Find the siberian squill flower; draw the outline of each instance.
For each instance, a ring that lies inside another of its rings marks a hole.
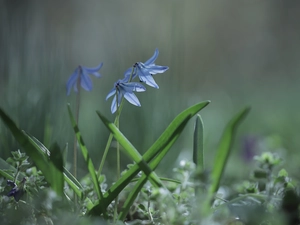
[[[133,65],[134,68],[132,78],[133,79],[138,76],[141,82],[143,82],[150,86],[158,89],[159,87],[156,83],[153,77],[153,75],[160,73],[164,73],[165,71],[169,69],[169,67],[168,66],[164,66],[156,65],[155,62],[159,54],[159,53],[158,49],[156,49],[152,57],[145,62],[146,63],[138,62]],[[130,76],[132,72],[132,68],[130,68],[126,70],[124,74],[126,82],[127,81],[129,81]]]
[[[114,97],[111,106],[111,113],[115,113],[118,107],[120,106],[123,95],[124,97],[124,98],[132,104],[136,106],[141,106],[140,102],[136,96],[133,92],[143,92],[147,89],[141,84],[136,82],[129,82],[128,84],[126,80],[118,80],[118,81],[114,83],[114,87],[109,93],[106,98],[106,100],[109,98],[114,95]]]
[[[104,63],[100,63],[97,67],[91,68],[86,67],[82,66],[78,66],[68,80],[66,85],[67,91],[67,95],[69,95],[72,87],[73,87],[75,92],[78,92],[78,85],[80,82],[81,87],[87,91],[91,91],[92,89],[92,82],[90,76],[89,78],[89,74],[91,74],[98,78],[101,77],[101,76],[98,71],[100,70],[103,64]]]

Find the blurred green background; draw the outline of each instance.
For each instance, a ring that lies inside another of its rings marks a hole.
[[[187,107],[202,100],[212,100],[211,104],[201,112],[205,125],[205,143],[207,162],[207,167],[211,166],[218,140],[227,121],[244,106],[250,105],[252,109],[247,119],[241,126],[227,172],[236,176],[248,173],[251,163],[247,164],[242,158],[244,139],[252,136],[259,140],[272,135],[270,146],[281,154],[287,161],[286,166],[296,176],[299,168],[299,131],[300,119],[299,112],[300,32],[299,26],[300,12],[300,1],[242,0],[214,1],[210,0],[128,1],[82,1],[78,0],[58,1],[34,1],[0,0],[0,105],[17,123],[20,127],[47,144],[56,141],[62,148],[69,142],[69,162],[72,162],[73,132],[67,113],[66,105],[69,101],[75,110],[75,92],[67,97],[65,83],[78,65],[92,67],[104,62],[100,79],[93,78],[93,92],[82,92],[79,126],[97,169],[100,162],[109,133],[94,112],[98,109],[113,121],[115,116],[110,113],[111,100],[105,101],[106,96],[116,80],[123,77],[124,71],[137,61],[145,61],[151,57],[156,47],[161,51],[156,63],[171,67],[166,73],[155,75],[159,90],[148,87],[146,92],[137,94],[143,107],[139,108],[125,103],[120,123],[121,130],[142,154],[155,141],[175,116]],[[159,169],[170,172],[180,159],[192,159],[192,141],[193,123],[190,123]],[[8,131],[0,122],[0,156],[5,158],[19,148]],[[115,148],[111,147],[104,172],[115,174]],[[82,176],[86,172],[84,161],[79,159],[79,171]],[[45,130],[45,126],[52,130],[49,142]],[[124,155],[122,168],[131,161]],[[257,151],[268,150],[267,146],[256,148]]]

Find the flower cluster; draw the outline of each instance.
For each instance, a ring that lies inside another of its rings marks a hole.
[[[106,100],[111,97],[114,96],[111,107],[111,112],[115,113],[119,107],[124,96],[127,101],[136,106],[141,106],[139,101],[134,92],[143,92],[147,89],[140,83],[131,81],[138,77],[139,81],[147,85],[157,89],[159,88],[152,76],[161,73],[163,73],[170,68],[166,66],[155,65],[155,61],[160,53],[157,48],[152,57],[145,62],[137,62],[131,67],[126,70],[124,74],[124,78],[119,80],[114,83],[114,87],[109,93],[106,98]],[[87,91],[92,91],[92,82],[89,76],[91,74],[97,77],[101,77],[98,71],[102,68],[103,63],[102,63],[94,68],[89,68],[82,66],[78,66],[67,82],[67,95],[69,95],[72,87],[73,87],[75,92],[78,92],[79,85]]]
[[[139,80],[147,85],[158,89],[159,87],[154,80],[153,75],[164,72],[169,69],[169,67],[156,65],[155,62],[159,54],[158,48],[156,49],[153,56],[144,63],[140,62],[135,63],[132,67],[127,69],[124,74],[124,78],[122,80],[118,80],[114,85],[114,87],[109,93],[106,98],[106,100],[114,95],[111,107],[111,113],[115,113],[117,109],[120,105],[123,96],[132,104],[136,106],[141,106],[140,102],[136,96],[133,92],[142,92],[146,90],[146,89],[141,83],[130,82],[138,76]]]

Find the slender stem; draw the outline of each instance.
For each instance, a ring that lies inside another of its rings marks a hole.
[[[77,177],[77,150],[78,152],[77,146],[77,142],[76,135],[75,133],[74,140],[73,157],[73,174],[76,179]],[[78,94],[76,96],[76,113],[75,117],[77,125],[78,125],[79,117],[80,101],[80,76],[78,80],[77,79],[77,84]]]
[[[120,175],[120,149],[119,142],[117,142],[117,179],[119,179]],[[118,102],[117,104],[117,114],[115,124],[118,129],[119,129],[119,124],[120,112],[121,114]],[[119,95],[118,97],[118,92],[116,92],[116,97],[118,100]]]
[[[119,142],[117,142],[117,181],[120,177],[120,147]],[[120,108],[118,102],[117,100],[117,112],[115,123],[116,126],[119,130],[119,124],[120,112]],[[115,223],[118,217],[117,214],[118,204],[118,200],[119,196],[118,194],[115,200],[114,213],[114,215]],[[116,98],[118,101],[119,95],[118,97],[118,92],[116,89]]]
[[[104,152],[99,168],[98,173],[98,177],[100,176],[102,171],[107,154],[112,141],[113,135],[114,134],[110,133]],[[123,106],[123,96],[120,103],[119,102],[119,93],[116,87],[116,98],[117,110],[117,114],[114,123],[119,130],[119,120]],[[120,165],[120,146],[118,141],[117,143],[117,179],[121,178],[120,177],[121,172]],[[118,203],[119,196],[118,194],[115,200],[114,211],[114,223],[116,223],[118,216],[117,217]],[[133,66],[132,69],[128,83],[129,82],[131,82],[134,71],[135,66]]]
[[[19,175],[20,171],[20,164],[21,163],[17,162],[17,171],[14,177],[13,182],[16,183],[16,181]]]
[[[109,149],[113,138],[113,134],[111,133],[110,133],[105,149],[102,157],[98,171],[98,176],[99,178],[102,172],[103,168],[108,152]],[[119,114],[120,115],[122,111],[123,105],[123,97],[117,111]],[[132,69],[128,83],[129,82],[131,82],[133,75],[135,67],[134,65],[132,68]],[[119,120],[117,115],[115,119],[114,123],[116,126],[117,121]]]

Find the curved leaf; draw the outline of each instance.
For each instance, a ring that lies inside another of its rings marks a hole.
[[[233,117],[226,126],[224,130],[218,146],[217,151],[213,165],[214,165],[211,175],[212,182],[208,191],[207,203],[206,201],[205,206],[208,210],[210,207],[210,205],[214,195],[217,191],[219,187],[221,178],[225,169],[226,164],[229,156],[231,152],[232,145],[234,140],[236,131],[241,121],[243,120],[250,110],[250,108],[246,107]]]
[[[181,133],[189,119],[202,109],[206,107],[211,101],[205,101],[192,106],[180,113],[170,124],[162,134],[157,140],[147,151],[143,156],[143,158],[148,164],[157,155],[157,165],[160,161],[179,137]],[[140,170],[139,165],[135,164],[114,184],[111,187],[104,195],[103,201],[99,201],[95,206],[88,214],[95,215],[99,215],[103,213],[107,207],[138,173]],[[152,164],[149,165],[152,166]]]
[[[57,167],[51,159],[41,150],[27,134],[19,129],[16,125],[2,109],[0,109],[0,116],[2,120],[5,124],[10,130],[15,138],[23,148],[27,155],[33,160],[36,165],[42,172],[46,180],[51,186],[56,193],[61,196],[63,195],[63,182],[61,178],[62,177],[62,173]],[[58,155],[57,157],[63,157]]]

